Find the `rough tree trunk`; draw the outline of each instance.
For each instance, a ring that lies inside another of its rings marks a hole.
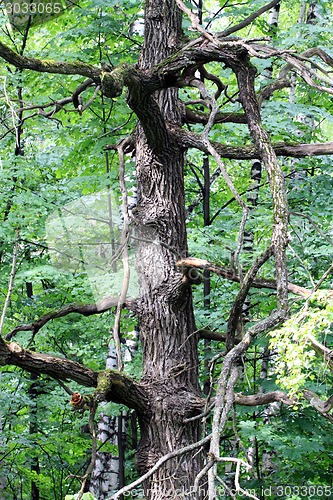
[[[139,320],[143,351],[143,379],[150,395],[150,407],[146,414],[138,414],[141,426],[141,439],[137,459],[140,472],[146,472],[161,456],[198,440],[199,436],[199,422],[184,424],[183,419],[196,413],[199,393],[197,348],[198,336],[193,333],[195,329],[190,286],[183,283],[175,265],[176,260],[187,252],[183,176],[184,153],[170,139],[162,134],[158,139],[150,140],[147,133],[150,125],[149,111],[143,110],[144,114],[137,130],[136,151],[138,189],[138,203],[136,213],[136,221],[140,240],[137,261],[140,289],[140,311]],[[146,6],[145,42],[140,62],[141,69],[149,68],[174,52],[181,37],[181,15],[173,0],[156,2],[148,0]],[[187,455],[169,461],[145,483],[145,493],[149,499],[180,498],[182,492],[189,492],[200,467],[200,455]],[[176,88],[158,92],[154,97],[161,111],[161,118],[172,123],[181,123]],[[160,242],[159,246],[151,242],[152,238]]]

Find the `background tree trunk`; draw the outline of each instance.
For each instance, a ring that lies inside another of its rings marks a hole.
[[[106,451],[98,451],[96,455],[96,460],[90,483],[90,490],[93,495],[100,500],[104,500],[123,486],[120,480],[120,476],[122,476],[121,470],[124,464],[120,462],[119,454]],[[101,403],[102,410],[99,417],[97,429],[97,437],[100,442],[109,442],[110,444],[117,445],[119,450],[120,444],[118,439],[119,435],[119,424],[121,424],[122,416],[110,415],[103,410],[105,403]],[[112,340],[109,345],[109,350],[106,365],[106,369],[117,369],[117,357]]]

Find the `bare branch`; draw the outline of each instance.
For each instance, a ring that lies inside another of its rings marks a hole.
[[[74,392],[75,391],[73,391],[65,384],[64,383],[64,382],[59,379],[56,379],[57,383],[64,389],[66,393],[72,396]]]
[[[272,8],[280,2],[280,0],[272,0],[270,3],[264,6],[257,11],[253,13],[245,19],[240,23],[225,30],[225,31],[217,33],[216,35],[220,38],[229,36],[231,34],[236,32],[252,23],[254,20],[264,13]]]
[[[316,285],[314,288],[313,293],[317,291],[328,276],[332,273],[333,269],[333,261],[330,266],[325,272],[316,284]]]
[[[64,62],[58,61],[37,59],[32,57],[27,57],[19,54],[1,42],[0,43],[0,56],[9,63],[20,69],[26,69],[43,73],[70,75],[81,75],[93,80],[97,85],[101,85],[103,93],[108,97],[117,97],[122,93],[124,82],[121,76],[129,69],[124,65],[113,69],[109,72],[105,72],[100,68],[84,63],[78,61],[72,62]]]
[[[298,400],[294,397],[290,397],[282,391],[274,391],[266,393],[259,393],[251,395],[244,395],[241,393],[234,393],[234,403],[245,406],[261,406],[269,404],[274,402],[278,402],[282,403],[286,405],[292,405],[296,404]],[[204,412],[200,414],[190,418],[184,419],[184,424],[207,416],[214,406],[214,397],[212,402],[208,409]]]
[[[315,287],[315,285],[312,277],[307,265],[306,264],[290,244],[288,244],[288,248],[291,252],[296,258],[298,260],[305,271],[308,277],[313,288]]]
[[[198,17],[188,8],[186,6],[182,0],[176,0],[176,2],[178,6],[190,19],[192,23],[193,28],[197,30],[198,32],[202,34],[202,36],[213,43],[215,43],[215,39],[214,36],[207,32],[200,24]]]
[[[289,213],[292,215],[307,219],[310,223],[315,229],[326,241],[332,245],[333,245],[333,241],[329,236],[325,234],[309,215],[304,213],[298,212],[293,212],[293,211]]]
[[[228,418],[229,413],[233,405],[234,399],[234,389],[238,376],[238,369],[236,365],[232,364],[226,378],[223,381],[220,375],[215,400],[215,406],[212,424],[212,436],[210,446],[209,455],[214,457],[214,460],[219,461],[220,455],[220,437]],[[217,474],[217,468],[215,464],[208,472],[208,498],[211,499],[217,498],[216,489],[215,478]],[[221,375],[222,375],[223,369],[222,367]]]
[[[289,215],[284,176],[281,166],[279,164],[269,136],[262,124],[259,106],[256,97],[254,84],[256,70],[250,63],[248,58],[244,58],[231,66],[236,74],[239,88],[239,98],[247,115],[249,130],[259,151],[261,160],[265,166],[269,179],[273,204],[273,231],[271,240],[273,248],[275,260],[275,271],[277,282],[277,293],[278,305],[281,310],[288,311],[288,278],[286,258],[286,248],[288,241],[288,225]]]
[[[76,304],[76,303],[67,305],[56,311],[51,311],[32,323],[31,324],[19,325],[6,335],[5,340],[11,340],[19,331],[30,331],[35,335],[48,321],[65,316],[72,313],[82,314],[84,316],[89,316],[97,314],[100,314],[109,310],[113,307],[116,307],[118,303],[118,297],[107,297],[96,303],[86,304]],[[135,310],[135,301],[132,299],[124,303],[123,306],[131,310]]]
[[[42,116],[47,118],[51,117],[56,113],[62,109],[66,104],[73,103],[76,108],[78,107],[78,97],[88,88],[93,84],[93,79],[87,79],[81,84],[80,84],[70,97],[68,97],[54,101],[45,104],[35,105],[24,105],[15,112],[20,113],[25,111],[36,110],[34,109],[40,110]],[[54,109],[47,113],[42,111],[50,107]],[[20,105],[24,104],[21,100]],[[11,101],[14,102],[14,100]]]
[[[236,463],[235,484],[235,488],[236,492],[241,494],[246,497],[251,498],[254,500],[260,500],[257,496],[253,495],[250,491],[245,490],[241,488],[239,480],[240,476],[240,467],[241,465],[246,466],[247,469],[251,469],[251,467],[249,464],[245,463],[241,460],[238,460]]]
[[[80,110],[80,104],[78,110],[80,114],[81,114],[89,108],[92,103],[96,98],[101,87],[99,86],[101,85],[97,85],[94,92],[93,96],[85,103],[87,104],[82,105],[82,107]]]
[[[197,331],[199,332],[200,339],[212,340],[220,342],[225,342],[226,340],[226,334],[224,333],[217,332],[207,329],[201,329]],[[237,339],[240,340],[242,339]]]
[[[225,356],[219,378],[216,392],[215,405],[212,427],[212,437],[210,447],[210,452],[215,456],[219,457],[219,444],[222,427],[226,423],[225,412],[230,407],[230,394],[233,390],[237,377],[237,368],[234,362],[246,352],[252,341],[258,334],[273,328],[286,319],[286,311],[283,310],[271,311],[270,316],[252,326],[244,336],[241,342],[230,350]],[[214,485],[214,480],[216,473],[213,467],[209,472],[209,480],[210,490],[212,494],[216,493],[216,489]],[[229,399],[225,397],[229,394]]]
[[[233,347],[235,334],[240,315],[242,311],[243,307],[245,301],[250,288],[259,270],[264,264],[273,254],[273,249],[274,248],[270,247],[255,259],[250,268],[241,282],[241,286],[239,291],[234,301],[229,317],[227,327],[227,332],[226,347],[228,351]]]
[[[202,97],[210,103],[211,112],[206,125],[202,133],[202,140],[209,153],[215,159],[222,174],[229,188],[233,194],[236,200],[242,209],[242,220],[240,226],[238,237],[237,248],[235,254],[235,261],[239,269],[240,277],[242,280],[241,270],[238,264],[238,258],[242,246],[246,221],[248,216],[249,210],[246,204],[238,192],[233,183],[224,164],[223,163],[220,156],[211,143],[208,136],[211,129],[214,124],[216,115],[218,114],[219,110],[215,97],[208,92],[205,86],[201,81],[195,79],[191,81],[191,85],[198,87],[200,90]]]
[[[234,400],[234,394],[233,390],[237,377],[237,367],[235,364],[236,360],[246,352],[254,337],[260,333],[275,327],[285,319],[286,312],[282,310],[277,311],[273,311],[270,316],[258,323],[252,326],[245,335],[240,343],[229,351],[225,357],[219,378],[216,392],[215,405],[212,428],[212,437],[210,447],[210,453],[219,458],[219,448],[220,436],[227,419],[227,415],[231,407]],[[216,490],[214,482],[216,475],[215,467],[208,472],[209,484],[209,498],[215,498]]]
[[[292,405],[296,403],[296,399],[288,397],[288,395],[281,391],[275,391],[267,393],[259,393],[252,395],[244,395],[241,393],[235,393],[235,403],[240,405],[249,406],[257,406],[269,404],[275,402],[280,402],[287,405]]]
[[[2,337],[2,332],[5,320],[6,314],[13,288],[14,284],[14,280],[16,269],[16,264],[18,248],[18,243],[19,229],[17,229],[15,239],[13,251],[12,262],[11,270],[9,278],[7,295],[6,296],[0,321],[0,337]]]
[[[328,75],[328,72],[310,59],[314,55],[320,57],[328,66],[333,67],[333,59],[321,49],[315,48],[298,55],[295,51],[279,51],[267,45],[252,44],[248,46],[249,52],[252,55],[263,58],[272,57],[280,57],[288,63],[281,71],[277,80],[285,81],[287,74],[291,71],[296,71],[302,79],[312,87],[324,92],[331,94],[333,94],[333,81],[331,78],[327,79],[318,75],[318,73],[313,69],[308,67],[307,63],[310,63],[312,67],[317,69],[322,73]],[[316,83],[315,78],[319,82],[323,83]]]
[[[26,350],[21,346],[14,342],[7,343],[3,341],[0,346],[0,365],[13,365],[19,367],[32,373],[45,374],[57,379],[64,380],[72,380],[82,385],[89,387],[93,387],[97,385],[98,373],[80,364],[64,358],[60,358],[52,355],[38,353]]]
[[[323,358],[325,363],[329,366],[332,371],[333,369],[333,350],[321,343],[312,335],[308,333],[307,338],[311,343],[312,346],[316,352],[320,354]]]
[[[95,395],[99,401],[112,401],[119,404],[123,404],[129,407],[148,414],[149,410],[148,400],[143,387],[128,377],[116,371],[110,370],[106,370],[99,372],[93,370],[81,364],[65,358],[61,358],[50,354],[38,353],[31,351],[25,349],[17,343],[13,342],[7,343],[2,339],[0,339],[0,366],[11,365],[16,366],[31,373],[44,374],[49,376],[59,381],[71,380],[83,386],[96,388]]]
[[[332,410],[333,406],[333,396],[330,396],[326,401],[322,401],[316,394],[309,390],[304,390],[303,393],[304,396],[310,404],[313,407],[323,416],[328,419],[332,424],[333,422],[333,417],[330,415],[328,415],[328,412]]]
[[[301,158],[310,156],[329,155],[333,154],[333,142],[327,142],[329,143],[301,144],[277,144],[272,146],[277,156],[292,157]],[[259,150],[255,145],[249,145],[240,147],[224,145],[217,142],[210,141],[214,148],[222,158],[243,160],[250,159],[255,159],[261,156]],[[169,132],[174,140],[175,140],[182,146],[186,148],[194,148],[209,154],[209,152],[200,135],[189,131],[174,127],[170,127]]]
[[[320,81],[320,76],[314,74],[303,62],[309,63],[321,73],[322,73],[329,77],[329,72],[310,59],[311,57],[316,56],[321,58],[328,66],[333,67],[333,59],[328,54],[318,47],[314,47],[308,50],[307,50],[301,54],[293,54],[293,58],[280,72],[278,78],[262,89],[259,95],[259,101],[261,105],[263,100],[268,99],[277,90],[291,86],[291,81],[288,77],[288,73],[296,69],[293,61],[298,60],[299,70],[300,75],[306,80],[305,75],[308,74],[309,79],[308,83],[319,90],[325,90],[326,92],[333,93],[329,86],[329,89],[316,85],[311,76],[317,76]],[[333,84],[332,80],[327,80],[323,80],[331,87]],[[266,47],[267,51],[275,49]],[[287,56],[283,58],[287,60]]]
[[[215,117],[214,123],[235,123],[246,124],[247,120],[244,113],[224,112],[218,112]],[[195,111],[187,107],[185,109],[185,114],[184,123],[196,123],[207,124],[209,117],[209,115],[198,111]]]
[[[330,67],[333,67],[333,58],[328,54],[318,47],[314,47],[307,50],[300,54],[294,54],[293,57],[303,62],[310,63],[313,67],[317,69],[322,73],[330,77],[327,71],[316,63],[316,62],[311,60],[312,56],[317,56],[323,61]],[[293,70],[293,64],[289,62],[281,71],[279,77],[283,79],[289,71]],[[325,81],[332,86],[332,81],[328,80]],[[306,66],[304,66],[305,71],[309,71],[309,68]]]
[[[283,89],[289,87],[291,87],[292,83],[290,79],[286,77],[284,78],[280,78],[276,79],[265,86],[258,93],[258,102],[260,107],[261,107],[264,100],[268,100],[277,90]]]
[[[91,459],[83,479],[80,490],[77,496],[77,500],[81,499],[84,493],[86,484],[88,479],[90,475],[93,471],[95,465],[97,453],[97,441],[95,425],[94,420],[96,412],[98,405],[97,401],[94,398],[90,406],[89,419],[89,428],[92,440],[91,451]]]
[[[209,454],[208,459],[208,460],[204,468],[197,474],[193,487],[193,492],[197,494],[199,491],[200,482],[201,480],[214,465],[215,464],[215,460]]]
[[[171,459],[175,457],[180,456],[190,451],[192,451],[202,446],[211,440],[211,435],[209,435],[199,441],[182,448],[169,453],[160,458],[156,463],[147,473],[143,475],[138,479],[127,485],[122,488],[109,499],[112,500],[116,500],[123,494],[127,492],[132,490],[141,484],[154,474],[164,463]]]
[[[9,47],[8,47],[0,41],[0,56],[9,63],[20,69],[27,69],[35,71],[55,74],[78,75],[85,76],[94,80],[100,77],[102,70],[91,65],[80,62],[58,62],[50,60],[42,60],[31,57],[21,56]]]
[[[193,258],[190,257],[179,261],[175,264],[184,271],[184,272],[191,268],[204,269],[212,272],[222,277],[239,283],[241,278],[235,273],[235,271],[229,268],[216,265],[215,264],[203,259]],[[262,278],[254,278],[251,284],[251,287],[258,288],[266,288],[276,290],[277,284],[275,280],[273,280]],[[288,291],[296,295],[300,295],[306,299],[313,291],[292,283],[288,283]],[[327,290],[328,293],[332,291]]]
[[[128,198],[125,180],[124,151],[128,142],[126,139],[120,143],[118,147],[119,161],[119,179],[122,196],[122,207],[123,223],[121,241],[123,272],[123,277],[121,293],[118,300],[116,313],[114,322],[113,335],[115,343],[117,355],[117,360],[118,370],[122,371],[123,367],[120,337],[121,336],[120,329],[120,319],[122,310],[124,306],[129,285],[130,273],[128,248],[127,243],[128,243],[129,227],[128,202],[127,203]]]

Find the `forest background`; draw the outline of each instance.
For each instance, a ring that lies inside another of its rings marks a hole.
[[[177,491],[187,492],[189,498],[333,498],[332,283],[333,226],[332,213],[332,2],[263,2],[167,1],[155,2],[82,0],[78,4],[37,2],[37,14],[22,3],[9,2],[1,14],[0,71],[0,273],[1,313],[0,496],[3,500],[98,498],[183,498]],[[126,487],[146,473],[145,479]]]

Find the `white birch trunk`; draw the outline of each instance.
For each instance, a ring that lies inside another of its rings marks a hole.
[[[105,500],[108,498],[121,487],[120,482],[120,464],[119,455],[111,452],[97,451],[95,466],[90,481],[90,492],[99,500]],[[124,412],[119,416],[109,415],[103,411],[103,405],[105,408],[105,404],[101,403],[102,411],[100,414],[97,430],[97,439],[102,443],[107,442],[118,447],[119,441],[122,437],[125,431],[127,414]],[[136,328],[133,332],[129,332],[129,337],[126,341],[124,359],[125,363],[131,361],[137,348],[138,336],[139,333]],[[112,340],[109,345],[109,351],[106,366],[107,369],[117,369],[117,357],[113,342]]]
[[[90,492],[99,500],[104,500],[119,489],[119,456],[111,452],[97,451],[95,466],[90,481]],[[118,445],[118,425],[117,416],[109,415],[103,412],[103,408],[107,405],[101,402],[102,411],[99,416],[99,420],[97,428],[97,439],[102,443],[106,442],[116,446]],[[110,342],[108,356],[106,364],[106,369],[117,369],[117,358],[113,342]]]

